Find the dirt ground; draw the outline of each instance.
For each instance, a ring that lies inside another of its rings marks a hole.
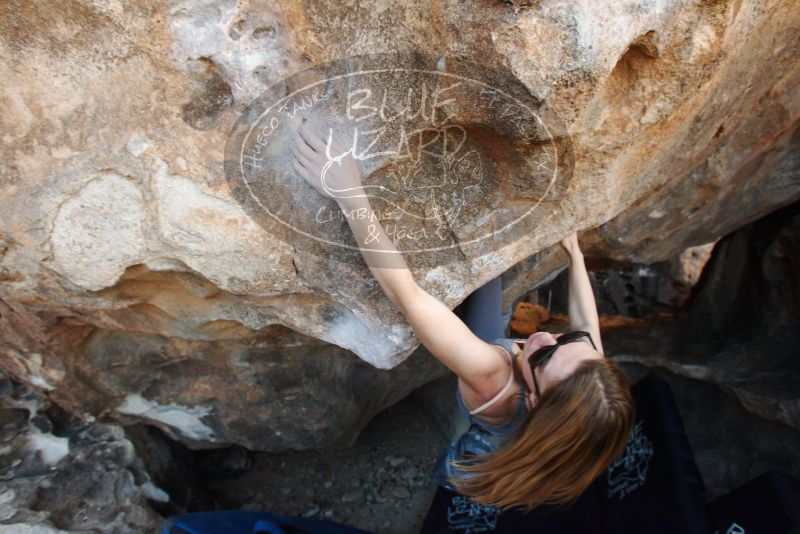
[[[371,532],[406,534],[419,532],[437,487],[432,472],[438,455],[447,446],[447,439],[430,415],[420,409],[419,404],[412,396],[381,413],[366,427],[353,447],[339,450],[289,452],[276,454],[255,454],[252,469],[238,478],[216,481],[208,489],[216,503],[216,508],[227,509],[241,508],[267,511],[280,514],[322,518],[357,527]]]

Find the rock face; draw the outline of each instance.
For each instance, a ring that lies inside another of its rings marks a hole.
[[[94,422],[87,424],[71,417],[25,386],[16,383],[0,372],[0,481],[0,532],[131,532],[158,533],[163,519],[149,507],[148,499],[163,503],[170,500],[170,496],[153,484],[142,462],[136,455],[132,443],[126,438],[122,427]]]
[[[677,374],[710,382],[736,398],[743,407],[765,419],[781,423],[800,432],[800,362],[797,358],[798,345],[797,334],[800,326],[800,204],[794,204],[755,222],[722,239],[717,245],[686,309],[669,320],[654,321],[646,326],[624,327],[608,330],[610,353],[617,360],[665,368]]]
[[[564,125],[562,152],[572,159],[555,195],[536,194],[541,206],[527,231],[503,247],[457,247],[451,262],[410,261],[417,282],[452,308],[483,283],[504,272],[505,305],[562,270],[565,261],[553,244],[571,231],[593,229],[582,238],[587,256],[639,262],[666,260],[689,246],[705,244],[800,197],[798,153],[800,5],[792,0],[761,2],[620,1],[600,9],[592,1],[442,5],[436,10],[412,3],[324,5],[313,2],[239,4],[213,1],[121,5],[75,0],[52,5],[10,0],[0,6],[0,71],[4,91],[0,150],[2,261],[0,268],[0,366],[75,413],[151,423],[190,446],[200,448],[234,443],[265,451],[349,443],[369,418],[416,387],[447,372],[424,349],[364,266],[296,252],[291,241],[268,230],[239,203],[224,173],[226,140],[239,114],[271,85],[313,65],[355,55],[421,51],[433,57],[459,58],[503,71]],[[469,141],[499,169],[517,169],[501,147],[514,146],[503,112],[484,116]],[[485,199],[490,219],[527,204],[525,175],[496,171],[495,197]],[[469,131],[473,118],[454,114],[452,124]],[[368,167],[367,179],[379,179],[386,167]],[[437,177],[433,163],[422,162],[421,169]]]
[[[697,282],[713,250],[715,243],[689,248],[679,255],[666,261],[644,264],[629,262],[622,263],[602,258],[590,258],[586,260],[602,327],[623,323],[633,323],[662,314],[670,315],[687,304],[693,288]],[[568,327],[569,284],[568,271],[564,270],[552,282],[539,287],[525,294],[516,305],[510,325],[515,337],[526,337],[539,329],[556,332]]]

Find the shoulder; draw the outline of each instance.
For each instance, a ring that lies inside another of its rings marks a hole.
[[[491,387],[487,387],[487,391],[494,391],[492,396],[482,396],[478,394],[459,378],[458,385],[463,402],[468,411],[473,410],[494,398],[505,388],[511,378],[511,385],[503,395],[493,404],[479,413],[471,415],[476,419],[491,424],[499,424],[510,420],[515,414],[517,410],[517,394],[521,386],[514,377],[512,366],[513,356],[503,346],[493,345],[502,356],[506,362],[502,372],[498,372],[492,379]]]

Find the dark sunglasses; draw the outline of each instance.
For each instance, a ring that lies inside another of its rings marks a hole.
[[[542,347],[533,352],[528,358],[528,363],[530,367],[537,397],[540,398],[540,389],[536,378],[535,369],[544,364],[551,358],[559,346],[578,341],[587,337],[596,351],[597,349],[589,333],[585,331],[572,331],[564,334],[558,337],[555,344]],[[522,342],[526,342],[528,339],[520,339],[514,341]]]

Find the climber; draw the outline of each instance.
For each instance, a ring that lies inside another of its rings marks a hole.
[[[373,212],[361,181],[361,174],[351,151],[346,151],[330,133],[325,143],[303,124],[291,144],[292,164],[297,173],[321,194],[336,201],[344,213],[369,268],[393,304],[400,309],[427,350],[458,376],[456,399],[463,423],[447,450],[441,454],[435,473],[436,480],[444,487],[470,497],[475,502],[504,510],[517,507],[528,510],[543,504],[569,503],[578,497],[623,451],[634,423],[634,408],[627,378],[602,352],[598,317],[589,280],[575,233],[560,241],[569,258],[569,311],[571,331],[560,336],[538,331],[518,343],[505,337],[500,314],[500,278],[494,279],[469,297],[472,301],[484,299],[489,309],[468,309],[467,325],[447,306],[417,285],[401,254],[376,218],[353,215]]]

